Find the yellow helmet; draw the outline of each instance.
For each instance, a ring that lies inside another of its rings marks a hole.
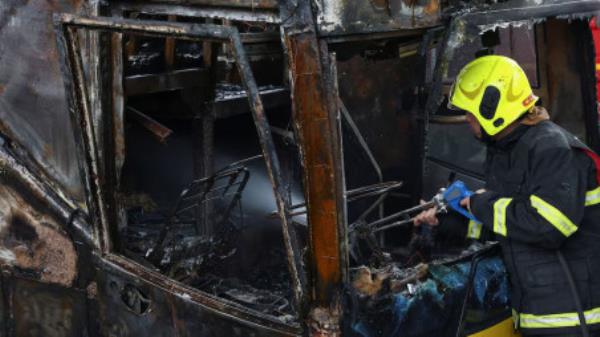
[[[466,65],[459,73],[450,93],[449,107],[464,110],[474,115],[485,132],[491,136],[495,135],[505,128],[534,106],[539,97],[534,95],[526,75],[521,67],[513,60],[504,56],[491,55],[478,58]]]

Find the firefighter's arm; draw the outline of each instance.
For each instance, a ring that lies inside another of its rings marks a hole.
[[[438,241],[457,243],[464,243],[465,238],[485,241],[493,239],[493,235],[490,235],[490,232],[480,224],[469,220],[457,212],[450,210],[448,213],[440,217],[438,226],[437,227],[437,237]]]
[[[541,247],[552,249],[560,247],[563,241],[578,230],[578,225],[583,217],[585,198],[585,175],[578,169],[573,151],[569,148],[563,146],[543,149],[539,151],[531,151],[531,165],[528,175],[528,184],[531,188],[532,194],[514,197],[501,195],[493,191],[488,191],[471,197],[470,204],[471,210],[477,219],[481,220],[483,225],[498,235]]]

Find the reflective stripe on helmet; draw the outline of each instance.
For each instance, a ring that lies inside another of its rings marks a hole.
[[[585,202],[585,206],[591,206],[593,205],[600,204],[600,186],[595,189],[587,192],[586,195]]]
[[[577,231],[578,227],[572,222],[561,212],[556,208],[535,195],[531,195],[530,198],[531,204],[543,218],[551,224],[564,235],[568,237],[576,231]]]
[[[551,314],[545,315],[523,314],[518,315],[519,319],[520,327],[525,329],[528,328],[559,328],[579,326],[580,324],[579,317],[577,312],[571,312],[567,313]],[[587,324],[595,324],[600,323],[600,307],[584,311],[585,320]]]
[[[498,234],[505,236],[507,235],[506,218],[506,209],[512,200],[512,198],[499,198],[494,204],[494,219],[493,217],[494,222],[493,231]]]
[[[469,220],[468,226],[467,237],[473,239],[479,239],[481,235],[482,225],[482,224],[473,220]]]

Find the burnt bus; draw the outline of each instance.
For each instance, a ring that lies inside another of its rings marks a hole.
[[[514,336],[507,277],[496,243],[449,236],[427,227],[389,226],[404,218],[400,212],[434,196],[440,188],[459,178],[474,190],[482,186],[485,148],[469,134],[464,116],[445,108],[451,84],[461,67],[478,55],[499,54],[512,57],[522,65],[553,120],[599,150],[594,47],[589,21],[600,8],[600,1],[510,0],[503,1],[403,0],[109,0],[24,1],[10,0],[0,2],[0,250],[0,331],[7,336]]]

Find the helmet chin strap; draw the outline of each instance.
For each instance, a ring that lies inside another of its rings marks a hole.
[[[528,116],[527,110],[520,115],[518,119],[513,122],[504,129],[498,134],[495,137],[490,135],[485,131],[483,127],[480,126],[481,136],[480,138],[479,138],[475,136],[476,139],[487,145],[489,145],[493,144],[498,140],[498,136],[504,137],[506,135],[502,135],[502,132],[507,129],[511,130],[509,133],[513,131],[519,124],[532,125],[530,124],[522,123],[526,116]]]
[[[478,140],[487,145],[490,145],[494,143],[495,141],[492,136],[489,135],[484,129],[480,127],[481,129],[481,137],[476,137]]]

